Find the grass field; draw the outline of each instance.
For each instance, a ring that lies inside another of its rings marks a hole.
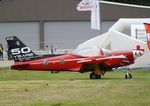
[[[77,73],[72,73],[66,72],[62,73],[52,74],[49,72],[40,72],[34,71],[30,72],[26,71],[17,71],[11,70],[8,68],[0,68],[0,106],[150,106],[150,71],[132,71],[133,79],[129,80],[125,80],[124,77],[125,72],[123,71],[107,72],[103,79],[99,80],[90,80],[89,77],[89,73],[83,73],[85,74]]]

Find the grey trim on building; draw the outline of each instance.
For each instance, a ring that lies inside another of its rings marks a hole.
[[[150,16],[150,6],[148,9],[148,6],[142,6],[126,4],[120,3],[106,2],[102,1],[104,2],[101,2],[101,16],[102,20],[117,20],[121,18],[149,18]]]
[[[7,2],[0,2],[0,21],[42,21],[40,20],[49,21],[69,21],[74,20],[72,21],[79,20],[90,20],[90,12],[78,12],[76,9],[77,4],[82,0],[7,0]],[[101,19],[104,20],[117,20],[120,18],[145,18],[150,17],[150,9],[146,8],[141,8],[128,6],[118,5],[110,3],[101,2]]]

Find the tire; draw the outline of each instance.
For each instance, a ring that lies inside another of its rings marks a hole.
[[[93,71],[90,75],[90,79],[97,79],[97,76]]]
[[[93,72],[90,74],[90,79],[101,79],[101,75],[98,75]]]
[[[125,76],[125,79],[132,79],[132,75],[129,73],[128,72]]]

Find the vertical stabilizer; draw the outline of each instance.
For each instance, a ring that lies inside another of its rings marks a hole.
[[[6,37],[6,39],[8,46],[8,52],[9,50],[15,62],[20,62],[33,60],[38,57],[37,56],[33,51],[32,53],[32,50],[28,47],[15,36],[10,36],[12,37]]]

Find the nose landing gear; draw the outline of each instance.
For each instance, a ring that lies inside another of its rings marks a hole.
[[[130,73],[129,72],[130,69],[128,69],[130,68],[126,69],[125,79],[132,79],[132,74]]]
[[[125,74],[125,79],[132,79],[132,74],[128,73]]]

